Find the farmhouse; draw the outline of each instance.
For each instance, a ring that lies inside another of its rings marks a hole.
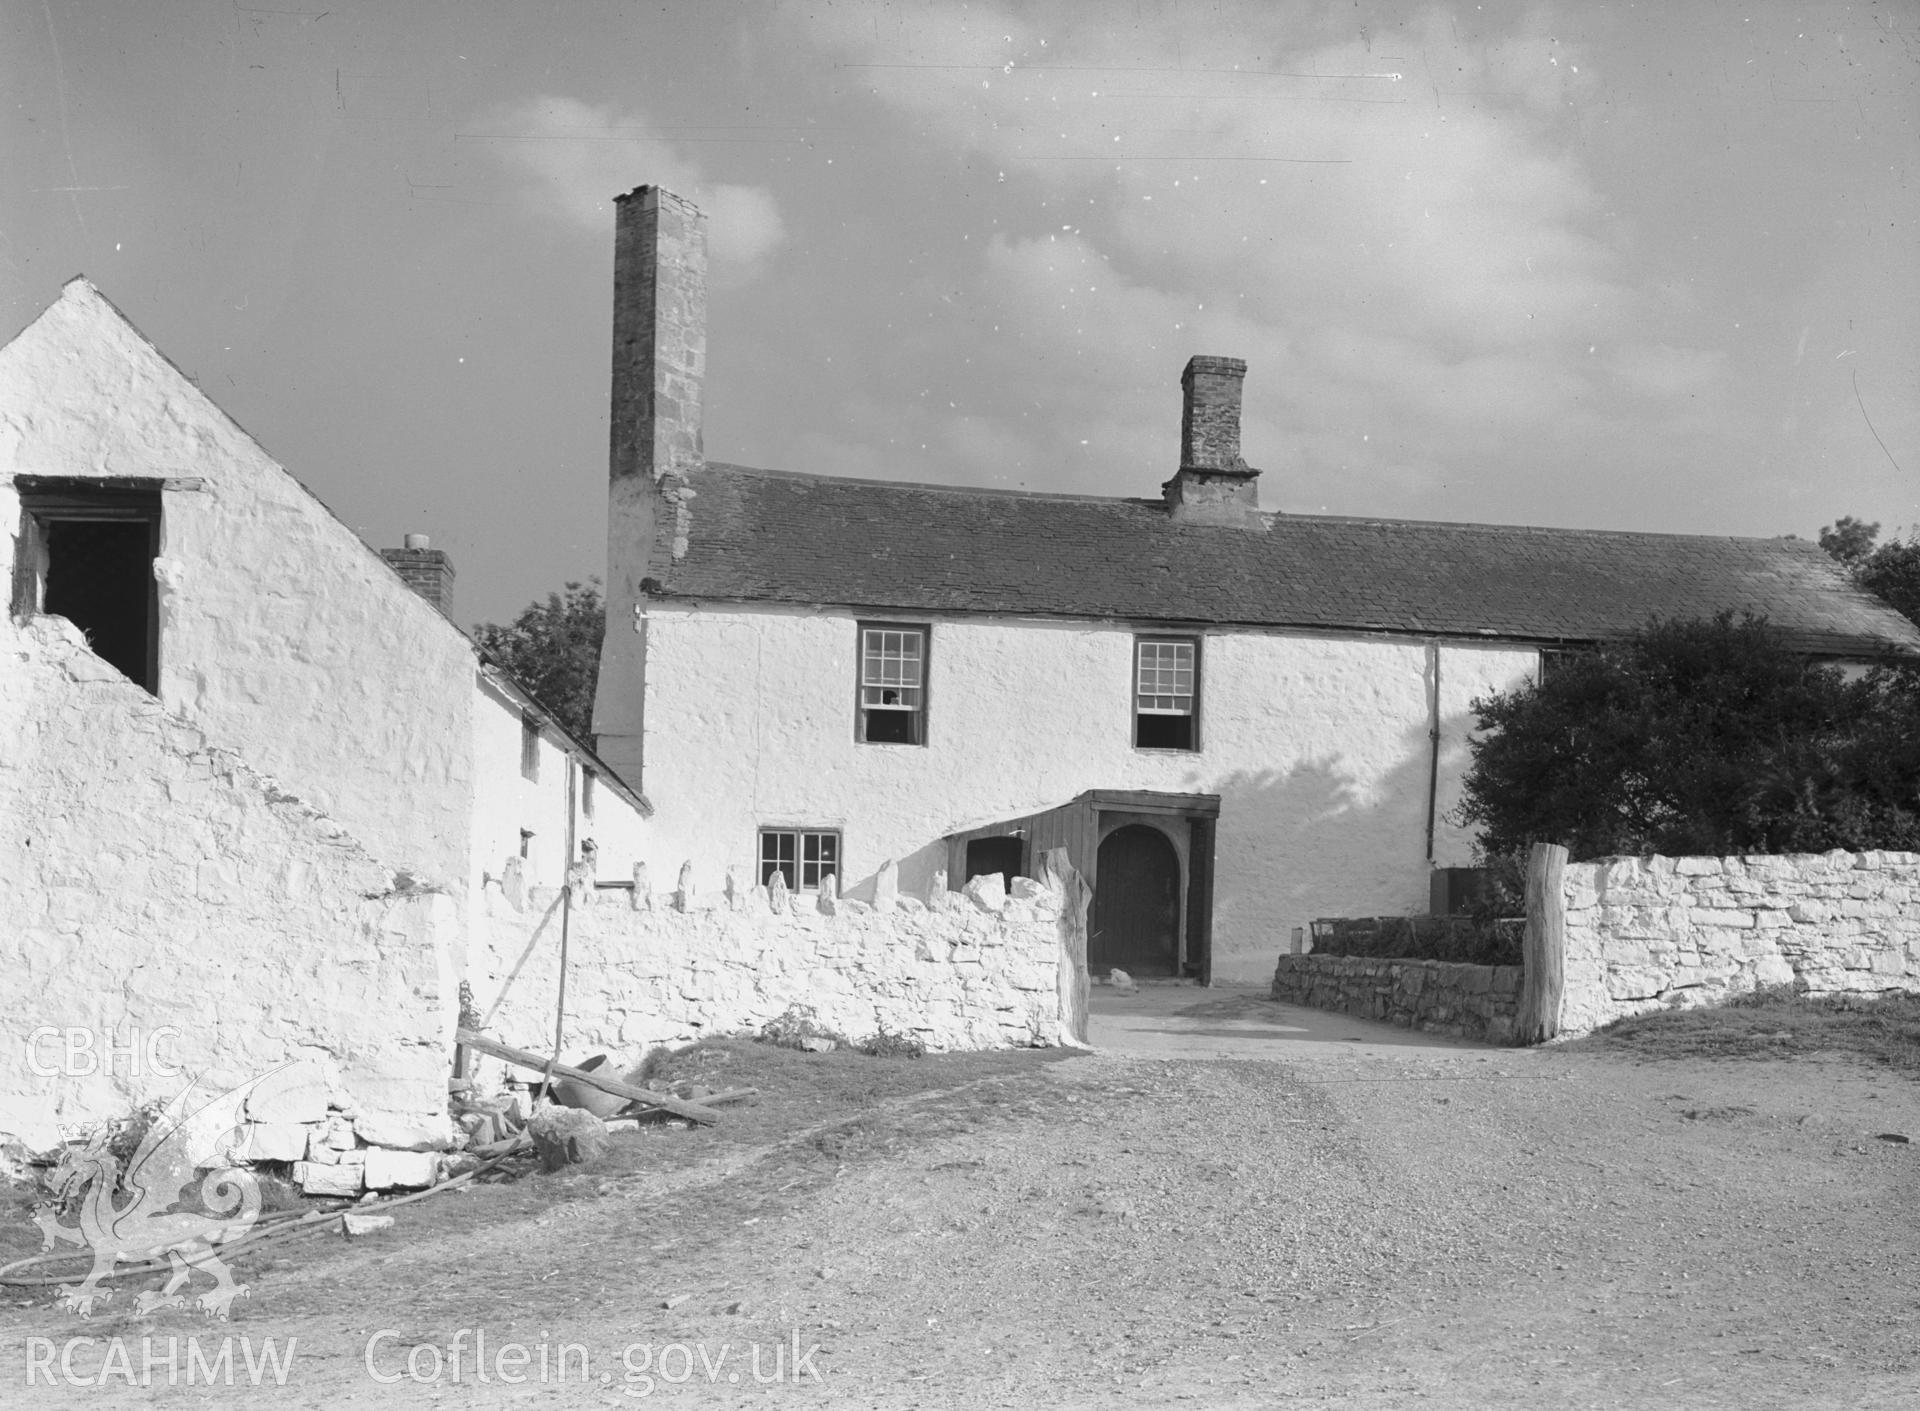
[[[595,719],[600,754],[659,810],[643,848],[657,865],[814,888],[831,874],[845,894],[866,897],[889,860],[904,890],[989,872],[1032,876],[1044,850],[1063,846],[1093,887],[1090,968],[1264,980],[1292,930],[1315,917],[1425,911],[1435,870],[1470,863],[1474,839],[1452,823],[1476,698],[1539,672],[1543,654],[1613,638],[1661,617],[1761,612],[1809,654],[1864,661],[1920,649],[1913,625],[1850,584],[1815,545],[1790,541],[1290,515],[1263,511],[1238,441],[1244,363],[1197,356],[1186,365],[1177,438],[1170,399],[1166,483],[1108,499],[959,488],[824,477],[706,462],[702,449],[705,217],[674,194],[643,186],[617,202],[608,617]]]

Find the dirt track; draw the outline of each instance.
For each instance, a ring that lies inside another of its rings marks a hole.
[[[1915,1147],[1875,1139],[1883,1131],[1920,1136],[1920,1086],[1846,1061],[1637,1064],[1599,1054],[1317,1046],[1317,1055],[1265,1062],[1094,1056],[979,1080],[955,1092],[894,1102],[760,1148],[712,1148],[699,1163],[527,1182],[520,1219],[420,1215],[385,1242],[320,1244],[254,1276],[255,1292],[229,1329],[178,1317],[77,1326],[43,1306],[0,1314],[0,1405],[200,1403],[208,1388],[23,1387],[24,1336],[299,1336],[299,1355],[286,1387],[243,1393],[262,1405],[778,1403],[895,1407],[1266,1405],[1286,1396],[1307,1407],[1920,1406]],[[580,1343],[593,1358],[588,1378],[507,1385],[472,1381],[472,1329],[501,1344]],[[410,1345],[445,1351],[467,1329],[461,1382],[381,1384],[367,1374],[367,1339],[382,1328],[373,1370],[403,1375]],[[754,1387],[747,1345],[792,1352],[795,1330],[821,1381]]]

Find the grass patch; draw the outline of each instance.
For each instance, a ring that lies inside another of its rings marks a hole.
[[[1819,1052],[1847,1052],[1920,1077],[1920,994],[1810,996],[1782,988],[1738,996],[1719,1006],[1655,1011],[1619,1020],[1568,1046],[1629,1052],[1647,1058],[1713,1057],[1717,1058],[1768,1057]]]

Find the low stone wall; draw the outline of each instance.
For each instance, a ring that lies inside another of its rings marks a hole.
[[[1281,956],[1270,991],[1276,1000],[1466,1039],[1500,1043],[1512,1037],[1521,976],[1519,966],[1486,966],[1435,961],[1311,954]]]
[[[457,1004],[451,959],[461,920],[453,901],[382,865],[339,825],[224,751],[91,653],[64,619],[41,618],[20,626],[0,618],[0,740],[0,1038],[0,1131],[37,1151],[78,1125],[127,1115],[137,1104],[173,1098],[192,1077],[206,1094],[236,1087],[291,1062],[299,1064],[299,1102],[245,1115],[278,1126],[347,1122],[405,1128],[409,1144],[447,1133],[446,1084]],[[305,1139],[284,1131],[275,1150]]]
[[[711,1034],[756,1030],[794,1005],[811,1006],[819,1023],[857,1042],[882,1030],[919,1039],[930,1051],[1062,1043],[1061,965],[1064,883],[1016,879],[1008,897],[997,875],[973,879],[963,892],[948,892],[941,876],[925,901],[895,894],[891,867],[883,869],[874,903],[733,885],[717,895],[695,895],[690,880],[671,893],[653,894],[642,876],[633,892],[578,888],[564,917],[560,892],[536,888],[519,897],[492,886],[486,895],[485,936],[476,935],[468,977],[479,1026],[503,1041],[544,1053],[552,1050],[562,922],[566,924],[568,957],[564,1049],[569,1059],[610,1051],[623,1063],[637,1062],[653,1045],[686,1043]]]
[[[1561,1032],[1578,1033],[1648,1009],[1708,1004],[1760,987],[1791,984],[1815,994],[1920,990],[1920,853],[1837,851],[1821,854],[1734,857],[1622,858],[1565,866],[1564,888],[1566,944]]]

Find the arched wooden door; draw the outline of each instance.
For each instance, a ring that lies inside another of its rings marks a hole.
[[[1179,860],[1171,841],[1157,829],[1134,823],[1117,829],[1100,843],[1088,947],[1088,970],[1097,975],[1117,966],[1135,975],[1171,975],[1177,974],[1181,886]]]

